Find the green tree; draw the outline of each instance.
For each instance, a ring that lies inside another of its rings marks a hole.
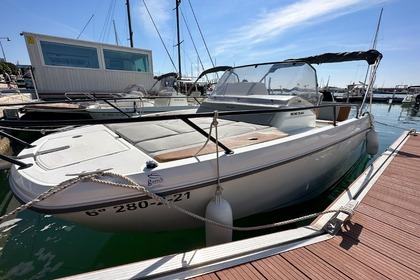
[[[11,74],[17,75],[18,73],[18,69],[15,64],[9,62],[5,62],[9,67],[11,71]]]
[[[17,75],[18,73],[18,68],[13,63],[7,62],[2,62],[4,61],[0,62],[0,73],[4,72],[3,71],[3,70],[10,74]]]

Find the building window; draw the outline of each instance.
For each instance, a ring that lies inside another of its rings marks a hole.
[[[40,41],[42,53],[44,58],[45,65],[60,66],[69,67],[88,68],[99,69],[99,66],[97,50],[96,48],[88,47],[66,44],[51,42],[44,41]]]
[[[103,50],[105,63],[105,68],[111,70],[121,70],[130,71],[145,72],[149,72],[149,62],[147,54],[142,54],[130,52],[118,51],[105,49]]]

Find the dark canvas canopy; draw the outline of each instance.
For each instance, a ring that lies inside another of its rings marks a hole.
[[[157,79],[155,80],[159,81],[165,78],[169,77],[173,77],[177,78],[178,77],[178,73],[172,72],[168,73],[166,73],[159,76],[155,76],[154,79]]]
[[[203,71],[197,79],[197,80],[204,76],[205,75],[212,73],[218,72],[221,71],[225,71],[232,68],[231,66],[218,66],[211,68],[204,71]]]
[[[327,53],[319,55],[302,58],[296,59],[290,59],[285,61],[305,61],[311,64],[333,63],[340,62],[363,60],[367,61],[369,65],[374,64],[377,59],[382,59],[382,54],[376,50],[372,49],[368,51],[345,52],[337,53]]]
[[[333,63],[353,61],[364,60],[370,65],[375,63],[376,60],[382,59],[382,54],[376,50],[373,49],[366,51],[342,52],[338,53],[327,53],[319,55],[313,56],[294,59],[288,59],[282,62],[305,62],[311,64]],[[263,63],[261,64],[253,64],[242,66],[235,67],[229,66],[219,66],[208,69],[201,73],[197,80],[197,81],[202,77],[207,74],[216,72],[221,71],[225,71],[232,68],[237,68],[250,66],[254,65],[254,66],[266,64],[273,64],[271,63]],[[271,69],[276,69],[280,67],[287,67],[285,66],[280,66],[277,62]]]

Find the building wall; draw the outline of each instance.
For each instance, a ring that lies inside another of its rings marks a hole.
[[[123,92],[126,87],[133,84],[141,85],[148,89],[150,89],[155,81],[153,78],[153,69],[152,52],[149,50],[145,50],[84,41],[23,32],[34,75],[35,80],[38,93],[41,97],[57,97],[67,92]],[[40,41],[44,41],[90,47],[96,48],[98,52],[99,69],[80,68],[76,67],[52,66],[44,64],[43,54],[41,50]],[[142,54],[147,54],[149,58],[149,72],[124,71],[120,70],[109,70],[105,69],[103,53],[104,48],[112,50],[117,50],[137,53]]]

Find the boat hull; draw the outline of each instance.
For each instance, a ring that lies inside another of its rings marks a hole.
[[[237,149],[234,154],[228,155],[223,154],[219,156],[220,180],[223,191],[222,196],[231,204],[234,220],[258,213],[299,203],[312,199],[330,187],[351,168],[354,163],[364,154],[366,146],[366,135],[370,128],[370,119],[366,116],[359,119],[354,119],[342,122],[335,127],[331,126],[310,131],[250,147]],[[47,214],[52,214],[85,226],[105,231],[164,231],[203,226],[204,222],[161,204],[138,190],[126,189],[121,187],[90,182],[80,182],[36,204],[32,210]],[[136,174],[132,172],[118,172],[118,166],[124,164],[124,157],[122,153],[117,162],[98,160],[96,168],[105,169],[107,165],[117,172],[134,180],[140,185],[147,186],[151,191],[166,198],[169,202],[198,215],[204,216],[207,203],[214,197],[217,179],[217,164],[215,154],[163,164],[153,171]],[[12,190],[20,201],[26,203],[41,193],[35,189],[47,189],[61,182],[65,177],[57,178],[54,185],[52,180],[47,184],[42,182],[41,177],[36,180],[29,178],[31,173],[13,167],[9,178]],[[64,165],[55,167],[56,174],[74,171]],[[126,161],[132,160],[137,155],[132,155]],[[121,153],[127,148],[121,146]],[[105,143],[107,137],[101,137]],[[107,178],[111,181],[119,181],[113,179]]]
[[[222,182],[223,192],[221,196],[231,204],[234,220],[258,213],[301,203],[316,197],[329,188],[346,173],[363,153],[364,147],[363,135],[358,140],[354,140],[354,146],[342,143],[308,157],[301,158],[260,172],[242,176]],[[65,214],[59,216],[83,225],[106,231],[163,231],[204,226],[202,221],[188,216],[151,199],[147,199],[103,208]],[[216,184],[170,194],[164,197],[182,208],[204,217],[207,204],[214,196]],[[316,170],[317,176],[306,176],[299,172],[293,172],[299,170]],[[337,155],[336,149],[341,149],[341,154]],[[330,171],[323,173],[323,168]],[[347,158],[348,154],[354,155]]]

